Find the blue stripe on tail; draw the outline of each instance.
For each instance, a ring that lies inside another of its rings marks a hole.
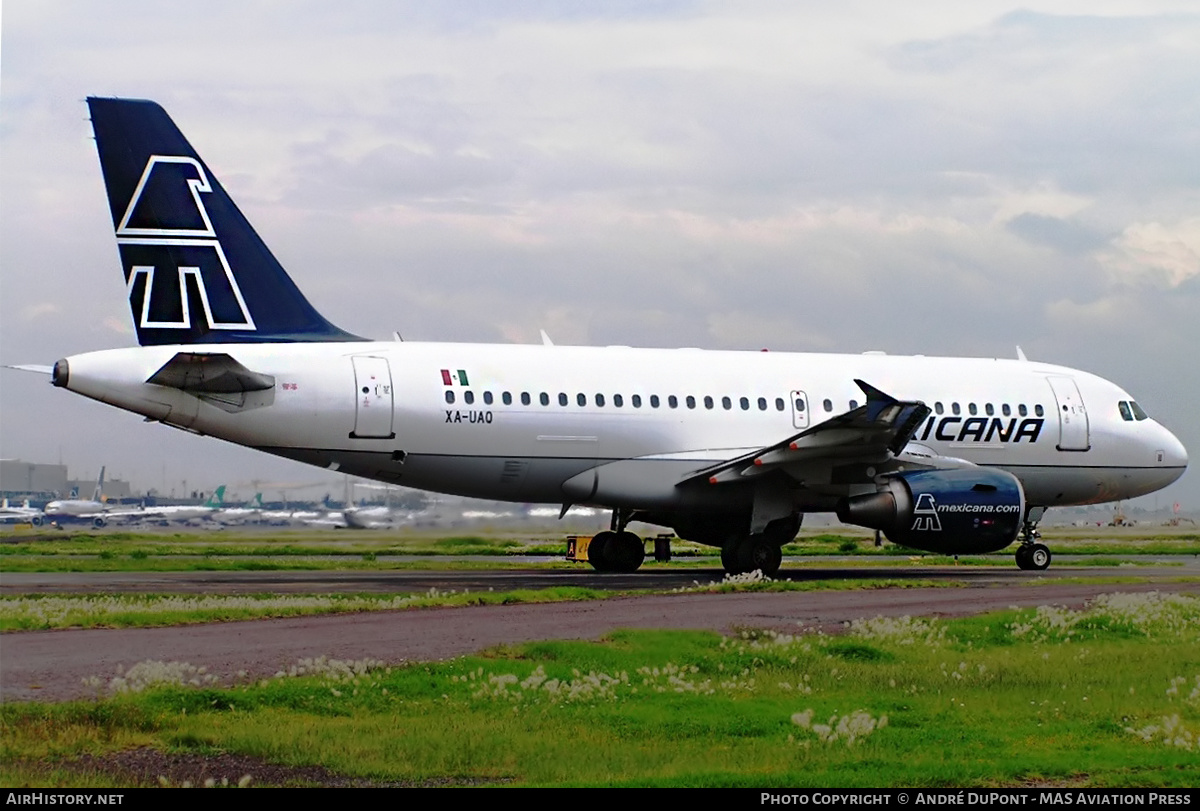
[[[363,340],[332,325],[312,307],[164,110],[152,101],[91,97],[88,103],[138,339],[141,345],[272,342],[350,341]]]

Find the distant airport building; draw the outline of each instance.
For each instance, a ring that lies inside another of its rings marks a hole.
[[[31,463],[13,459],[0,460],[0,489],[6,497],[53,498],[69,491],[67,466],[62,465]]]
[[[12,459],[0,460],[0,494],[11,499],[47,500],[69,496],[73,488],[77,487],[81,498],[91,498],[97,479],[69,479],[66,465],[33,463]],[[126,480],[106,479],[104,486],[104,495],[113,499],[122,499],[132,497],[131,486]]]

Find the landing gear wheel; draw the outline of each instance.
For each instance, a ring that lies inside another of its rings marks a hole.
[[[608,572],[613,570],[610,560],[609,551],[617,537],[616,533],[609,531],[604,531],[595,535],[591,540],[587,549],[588,561],[597,572]]]
[[[1030,569],[1037,570],[1044,570],[1048,568],[1051,562],[1052,557],[1049,549],[1044,544],[1036,543],[1031,545],[1028,555],[1028,559],[1030,564]]]
[[[645,545],[643,539],[631,532],[623,531],[614,535],[607,543],[604,552],[610,571],[625,573],[635,572],[642,565],[645,555]]]
[[[721,549],[721,558],[722,566],[727,574],[734,575],[741,573],[740,565],[738,561],[738,555],[739,543],[737,538],[727,540]]]
[[[1030,570],[1032,567],[1029,554],[1031,545],[1027,545],[1023,544],[1018,547],[1015,554],[1015,559],[1019,568],[1023,570]]]
[[[764,576],[771,577],[777,574],[782,562],[782,548],[763,535],[754,535],[742,539],[738,545],[738,564],[741,572],[761,571]]]
[[[1051,551],[1044,545],[1039,543],[1021,544],[1015,555],[1017,565],[1024,570],[1046,570],[1050,564],[1052,559]]]

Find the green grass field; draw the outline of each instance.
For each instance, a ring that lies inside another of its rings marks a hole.
[[[229,758],[252,784],[302,782],[372,785],[927,786],[1081,785],[1092,786],[1194,786],[1200,783],[1200,599],[1145,593],[1100,599],[1087,611],[1045,608],[955,620],[879,619],[854,624],[844,635],[762,633],[749,628],[733,639],[707,633],[621,632],[595,643],[545,642],[500,649],[449,662],[388,668],[373,662],[310,661],[258,683],[239,683],[236,675],[203,674],[183,663],[145,663],[119,676],[95,674],[97,700],[58,705],[8,704],[0,707],[0,780],[7,786],[99,786],[180,781],[177,775],[119,771],[129,754],[215,763]]]
[[[417,568],[495,568],[531,565],[505,560],[514,556],[543,558],[538,566],[587,566],[564,562],[566,536],[522,533],[450,536],[419,531],[370,531],[268,530],[149,532],[70,531],[46,529],[0,535],[0,572],[24,572],[274,570],[363,570]],[[1047,531],[1044,539],[1056,556],[1077,555],[1089,556],[1087,560],[1068,562],[1059,559],[1055,565],[1120,565],[1120,558],[1149,561],[1161,555],[1200,555],[1200,535],[1188,528],[1067,528]],[[924,553],[887,543],[876,549],[869,533],[849,530],[835,532],[806,531],[783,549],[786,556],[800,559],[827,556],[850,557],[866,565],[923,563],[932,565],[952,563],[952,558]],[[672,544],[673,566],[719,566],[717,549],[676,540]],[[1010,550],[993,554],[963,557],[960,564],[1012,567],[1013,560]],[[396,560],[406,556],[421,556],[423,560]],[[806,565],[792,560],[788,566]]]

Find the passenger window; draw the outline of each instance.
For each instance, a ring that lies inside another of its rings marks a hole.
[[[587,405],[586,395],[582,393],[578,393],[576,398],[578,406],[583,407]]]
[[[623,396],[619,394],[615,394],[613,397],[613,405],[618,408],[623,406]]]
[[[1027,416],[1028,412],[1027,408],[1025,404],[1020,404],[1018,407],[1019,416],[1023,417]]]
[[[635,408],[640,408],[642,404],[642,399],[640,395],[636,394],[631,396],[631,405]]]
[[[803,398],[795,398],[795,408],[798,413],[804,412],[806,404]]]
[[[833,411],[833,405],[831,400],[827,398],[823,402],[823,406],[826,413]]]
[[[992,404],[988,402],[985,406],[985,413],[989,416],[993,416],[995,412]]]
[[[603,394],[597,393],[595,396],[595,402],[596,406],[601,407],[605,406],[605,398]]]
[[[732,402],[729,396],[722,396],[722,407],[726,410],[731,410],[732,406]]]
[[[706,409],[712,409],[714,405],[713,397],[709,396],[705,396],[703,401]]]
[[[857,409],[858,405],[857,401],[853,399],[849,401],[849,409],[852,410]]]
[[[968,408],[968,413],[973,416],[977,414],[977,408],[975,403],[969,403]]]
[[[688,395],[685,401],[687,408],[692,409],[696,408],[696,401],[694,396]]]
[[[671,409],[674,409],[678,407],[678,398],[674,395],[670,395],[668,398],[668,404]]]
[[[944,412],[944,408],[943,404],[939,401],[940,402],[935,402],[935,406],[934,410],[937,415],[942,415]]]
[[[550,403],[550,399],[548,394],[543,391],[540,395],[540,401],[543,406],[548,406]]]
[[[1011,415],[1011,407],[1007,404],[1002,404],[1002,412],[1003,416],[1007,417]]]
[[[660,407],[660,400],[658,395],[650,395],[650,403],[651,407],[656,409]]]
[[[960,405],[955,401],[951,406],[952,413],[955,415],[960,415],[961,411]]]
[[[469,390],[464,392],[463,399],[466,404],[473,404],[474,400],[474,395],[472,391]]]
[[[1035,407],[1035,415],[1039,417],[1044,416],[1044,410],[1042,405],[1038,404]]]
[[[521,392],[521,404],[527,406],[531,404],[531,398],[529,392]]]
[[[1130,401],[1130,406],[1136,420],[1140,421],[1148,419],[1147,413],[1134,401]]]
[[[776,398],[775,403],[776,410],[780,412],[784,411],[786,406],[783,398]]]
[[[453,404],[455,401],[455,394],[453,390],[448,389],[445,393],[445,402],[448,404]]]
[[[1122,419],[1126,421],[1133,421],[1133,416],[1128,403],[1124,401],[1119,401],[1118,406]]]
[[[504,405],[511,405],[513,401],[512,396],[510,392],[505,391],[502,395],[502,401]]]
[[[483,399],[485,404],[489,405],[493,405],[493,394],[489,391],[485,391],[483,394]]]
[[[744,397],[741,397],[739,402],[741,409],[745,411],[750,409],[750,404],[748,398]]]
[[[766,398],[762,397],[758,397],[757,404],[760,411],[767,411],[767,403]]]

